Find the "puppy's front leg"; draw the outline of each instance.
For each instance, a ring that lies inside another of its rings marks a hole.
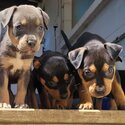
[[[30,70],[24,70],[21,75],[18,81],[17,88],[17,92],[15,100],[15,108],[28,108],[28,106],[29,105],[25,104],[25,99],[27,91],[27,87],[29,82],[30,72]]]
[[[79,87],[79,92],[80,104],[79,109],[93,109],[93,105],[91,96],[88,91],[85,85],[84,84],[83,82]]]
[[[11,108],[11,106],[9,102],[9,98],[8,85],[8,75],[6,70],[2,68],[0,68],[0,108]]]
[[[83,73],[82,69],[78,69],[78,73],[80,78],[80,83],[82,84],[80,84],[78,89],[79,93],[80,103],[79,109],[93,109],[93,105],[92,98],[88,90],[87,85],[82,81],[84,81],[83,78],[82,73]]]
[[[118,81],[116,77],[117,76],[115,76],[112,86],[112,95],[113,95],[118,108],[118,109],[125,110],[125,95],[122,89],[121,85]]]

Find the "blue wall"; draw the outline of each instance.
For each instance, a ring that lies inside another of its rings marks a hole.
[[[72,26],[74,26],[79,20],[85,12],[94,1],[95,0],[73,0],[72,2],[73,6],[72,11],[72,20],[73,18]]]

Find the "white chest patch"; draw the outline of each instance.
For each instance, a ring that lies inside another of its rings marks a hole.
[[[16,58],[12,58],[9,63],[10,63],[14,66],[13,67],[11,70],[12,74],[13,73],[17,70],[21,70],[23,67],[24,62],[21,58],[21,54],[20,53],[16,53]]]

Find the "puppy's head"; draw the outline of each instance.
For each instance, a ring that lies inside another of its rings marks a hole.
[[[8,27],[7,30],[8,35],[11,42],[20,52],[27,53],[33,53],[39,50],[40,46],[40,44],[42,40],[44,33],[44,29],[48,27],[47,26],[49,19],[48,15],[41,9],[30,5],[21,5],[19,6],[13,6],[4,10],[0,12],[1,18],[2,16],[2,21],[3,27]]]
[[[44,60],[44,59],[41,58],[45,55],[43,53],[43,56],[34,60],[34,66],[39,72],[41,85],[42,84],[48,92],[54,99],[60,100],[64,99],[62,100],[69,98],[71,93],[70,91],[71,83],[72,78],[70,72],[67,62],[67,61],[63,56],[57,55],[50,56],[50,57]]]
[[[107,95],[111,92],[113,79],[114,79],[116,67],[115,69],[115,62],[119,60],[120,62],[120,57],[118,56],[122,48],[121,46],[116,44],[110,43],[103,43],[105,44],[96,45],[95,47],[91,48],[82,47],[71,51],[68,54],[69,58],[71,62],[78,71],[78,73],[83,82],[87,87],[90,94],[94,97],[99,98],[103,97]]]

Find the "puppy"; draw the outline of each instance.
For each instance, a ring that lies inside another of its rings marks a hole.
[[[41,104],[40,108],[55,109],[62,109],[71,108],[72,104],[73,89],[72,76],[70,69],[70,64],[66,57],[64,57],[61,53],[50,51],[45,51],[42,56],[35,58],[33,63],[34,67],[34,68],[31,75],[30,87],[30,91],[32,94],[33,104],[33,108],[38,108],[38,104],[35,102],[37,101],[35,97],[35,89],[37,89],[39,94]]]
[[[9,97],[8,84],[11,83],[17,83],[17,92],[14,103],[16,108],[24,108],[28,106],[25,103],[25,96],[27,91],[27,87],[29,82],[30,73],[30,69],[33,59],[35,53],[39,50],[40,46],[44,33],[44,29],[47,28],[47,24],[49,20],[49,18],[47,14],[41,9],[30,5],[21,5],[19,6],[13,6],[4,10],[0,12],[1,20],[1,27],[4,28],[0,31],[4,31],[0,43],[0,108],[11,108]]]
[[[88,90],[87,89],[86,85],[84,84],[83,83],[83,82],[79,75],[77,71],[77,68],[76,70],[74,66],[74,70],[72,67],[72,73],[74,77],[75,75],[75,87],[76,85],[74,95],[74,100],[76,100],[75,98],[81,99],[80,100],[79,105],[77,100],[76,102],[75,102],[77,106],[74,107],[81,109],[82,110],[89,109],[93,109],[93,102]],[[74,46],[71,45],[64,31],[62,30],[61,29],[61,33],[64,39],[66,45],[68,49],[68,51],[70,51],[74,49],[75,48],[72,48],[76,46],[77,49],[77,42]]]
[[[87,32],[83,34],[72,47],[72,51],[69,52],[68,55],[70,61],[77,71],[81,80],[82,84],[83,85],[84,85],[83,91],[81,88],[80,95],[80,96],[85,98],[84,92],[88,91],[89,92],[89,96],[97,98],[102,98],[108,95],[111,95],[114,99],[116,103],[118,109],[125,109],[125,96],[123,91],[121,87],[120,80],[118,73],[116,70],[115,62],[117,61],[121,61],[121,57],[120,59],[119,54],[121,52],[122,48],[122,46],[113,43],[109,43],[99,36],[98,35]]]

